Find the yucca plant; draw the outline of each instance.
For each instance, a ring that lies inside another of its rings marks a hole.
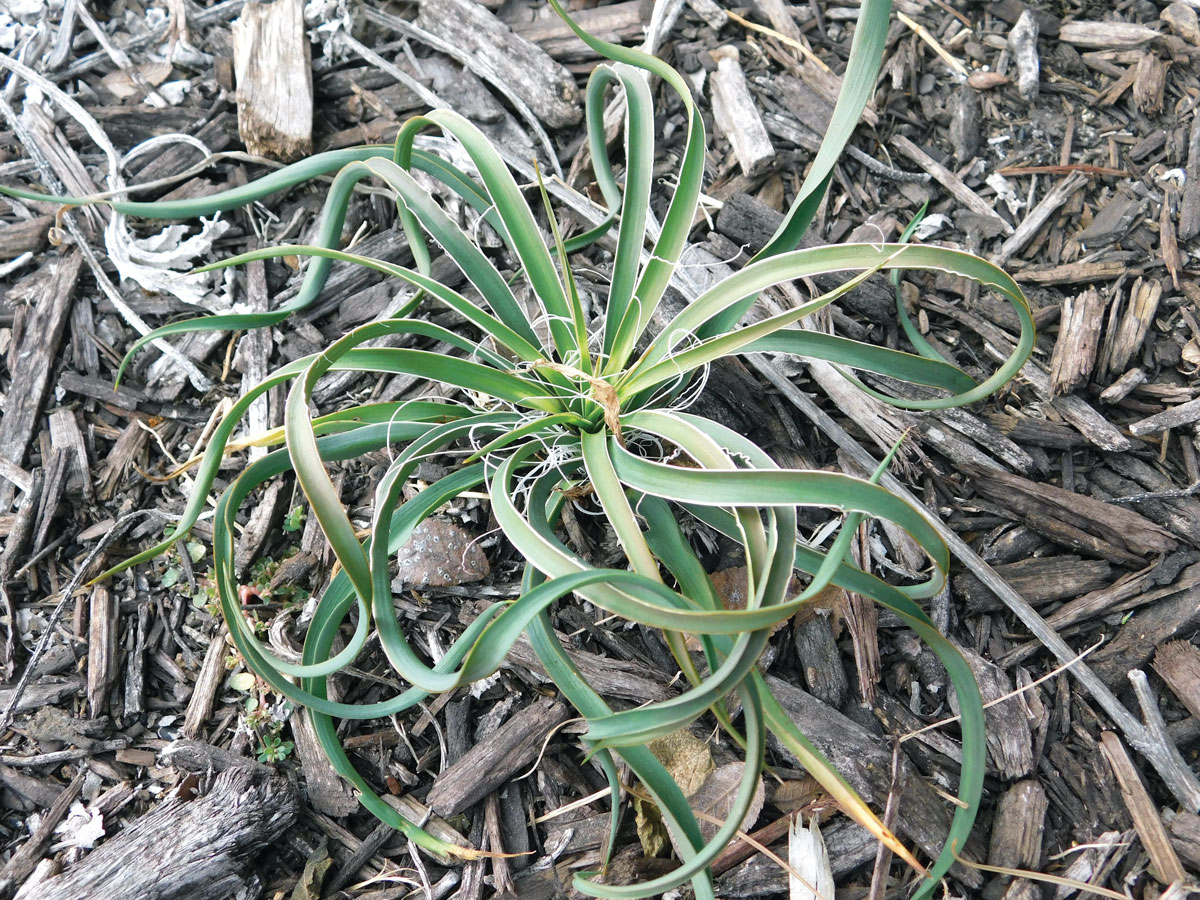
[[[888,0],[864,0],[832,125],[782,227],[748,266],[699,296],[654,335],[647,331],[685,248],[701,193],[706,131],[685,82],[669,65],[640,52],[604,42],[572,25],[579,37],[610,61],[590,78],[586,119],[595,177],[611,211],[600,227],[567,241],[560,233],[545,193],[520,184],[478,129],[453,111],[436,110],[405,123],[394,144],[321,154],[232,191],[179,203],[113,202],[116,210],[146,217],[183,217],[229,209],[322,174],[335,172],[315,246],[284,246],[247,253],[207,269],[286,255],[313,256],[296,302],[269,314],[216,316],[164,326],[135,343],[121,366],[150,339],[198,329],[237,329],[274,324],[316,299],[335,260],[373,267],[412,286],[414,297],[395,317],[356,328],[317,355],[285,365],[241,398],[217,428],[199,467],[194,494],[170,537],[101,577],[159,555],[195,525],[241,419],[255,399],[276,385],[290,385],[283,429],[258,437],[259,444],[282,446],[246,467],[219,497],[213,529],[213,575],[231,635],[250,669],[282,695],[309,708],[324,750],[371,811],[431,852],[463,856],[474,852],[443,843],[397,814],[354,767],[338,739],[334,720],[385,717],[494,673],[523,632],[558,688],[589,722],[583,743],[611,781],[616,832],[619,756],[653,799],[674,837],[681,864],[671,874],[627,888],[578,877],[579,891],[606,898],[645,897],[691,881],[699,898],[714,897],[708,864],[735,835],[763,773],[767,732],[773,732],[851,816],[927,877],[918,896],[928,897],[961,848],[978,810],[984,774],[983,712],[971,670],[917,603],[943,588],[949,552],[922,514],[874,482],[828,472],[784,469],[744,436],[684,410],[708,364],[731,353],[780,352],[828,360],[846,369],[878,373],[942,389],[941,400],[887,400],[907,408],[930,409],[975,401],[1006,383],[1032,349],[1033,327],[1026,300],[1013,280],[988,262],[956,250],[903,243],[793,249],[809,225],[878,74],[889,18]],[[963,749],[959,800],[943,854],[925,870],[809,742],[772,696],[756,666],[773,630],[832,582],[871,599],[899,615],[943,660],[959,697]],[[929,269],[970,278],[1009,300],[1023,324],[1019,346],[1005,365],[980,385],[918,341],[916,354],[886,350],[794,326],[875,272]],[[502,534],[525,562],[521,596],[489,607],[432,668],[411,648],[392,602],[392,557],[422,521],[465,492],[485,492]],[[235,525],[241,506],[264,482],[294,471],[340,568],[318,601],[299,663],[281,658],[259,642],[239,601],[234,562]],[[630,622],[660,631],[690,684],[684,694],[636,709],[614,711],[584,680],[554,636],[550,607],[571,594]],[[706,844],[683,793],[645,744],[711,712],[745,751],[745,773],[727,820]],[[337,249],[349,197],[365,178],[391,189],[416,262],[410,269]],[[359,404],[315,417],[309,414],[313,388],[326,372],[345,371],[420,375],[457,399]],[[906,530],[930,557],[929,577],[918,583],[888,584],[847,562],[850,538],[863,517],[887,519]],[[657,235],[650,215],[655,130],[651,77],[682,101],[688,131],[674,191]],[[326,680],[355,661],[373,631],[392,666],[412,688],[387,701],[358,704],[330,700]],[[361,541],[326,471],[326,464],[388,447],[394,456],[376,491],[370,535]],[[626,569],[596,568],[565,545],[556,528],[566,503],[588,503],[614,532],[628,561]],[[701,528],[720,533],[744,550],[749,599],[744,609],[725,609],[687,535]],[[749,326],[740,323],[757,293],[782,282],[834,271],[855,273],[843,287]],[[572,256],[603,236],[612,278],[599,323],[590,320],[571,272]],[[443,208],[447,195],[465,202],[499,235],[514,264],[504,271]],[[797,536],[797,508],[822,506],[845,518],[827,551],[806,544]],[[622,191],[604,139],[603,104],[613,86],[625,95]],[[431,279],[427,238],[440,245],[478,292],[479,302]],[[414,146],[418,134],[432,127],[456,141],[470,162],[461,168]],[[405,502],[401,494],[419,461],[432,455],[453,463],[452,470]],[[446,343],[458,354],[366,345],[373,339],[402,334]],[[454,332],[417,316],[424,302],[449,306],[469,324]],[[519,277],[530,287],[535,313],[519,303],[512,286]],[[795,569],[808,579],[799,596],[788,595]],[[692,659],[684,641],[698,637],[704,662]],[[724,703],[732,693],[741,702],[736,726]],[[439,183],[434,193],[413,176],[416,169]]]

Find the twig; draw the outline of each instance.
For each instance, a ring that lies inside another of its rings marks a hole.
[[[726,15],[735,22],[750,30],[765,34],[800,52],[804,58],[811,62],[827,73],[833,72],[811,49],[802,42],[789,37],[772,28],[756,24],[731,11],[726,10]]]

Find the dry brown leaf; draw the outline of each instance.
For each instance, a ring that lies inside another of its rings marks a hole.
[[[171,63],[163,61],[145,63],[135,66],[131,70],[119,69],[112,72],[102,78],[102,85],[117,98],[124,99],[138,95],[144,91],[135,78],[135,73],[147,84],[153,87],[161,84],[170,76],[172,69]]]
[[[715,769],[695,792],[688,796],[688,802],[697,818],[702,836],[705,841],[710,841],[728,818],[740,786],[745,769],[745,762],[735,762]],[[758,817],[765,801],[765,790],[760,776],[750,806],[739,827],[743,831],[751,830]]]

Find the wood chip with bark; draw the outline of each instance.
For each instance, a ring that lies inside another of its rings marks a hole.
[[[237,81],[238,131],[249,152],[290,162],[312,154],[313,91],[310,47],[303,21],[303,0],[276,0],[270,4],[250,3],[245,6],[241,17],[233,23],[234,64]]]

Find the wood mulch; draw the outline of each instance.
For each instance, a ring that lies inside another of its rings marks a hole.
[[[839,168],[815,228],[822,242],[889,240],[928,201],[926,240],[968,249],[1007,267],[1030,296],[1040,331],[1035,355],[1009,390],[967,409],[921,415],[887,410],[851,392],[829,367],[753,358],[714,371],[707,412],[753,436],[784,462],[859,472],[905,428],[915,435],[891,482],[941,522],[956,559],[950,590],[932,601],[931,615],[963,648],[990,702],[986,804],[963,859],[1066,876],[1143,899],[1178,895],[1200,876],[1200,647],[1200,512],[1197,236],[1200,231],[1200,29],[1192,3],[899,0],[873,105]],[[163,277],[163,271],[309,235],[321,204],[320,185],[288,192],[204,226],[128,223],[97,207],[55,219],[55,206],[0,200],[0,638],[0,897],[208,898],[568,896],[571,873],[596,867],[607,828],[607,800],[571,805],[604,787],[526,645],[481,693],[459,691],[403,716],[344,730],[352,758],[401,811],[449,839],[527,855],[451,866],[420,854],[365,812],[321,755],[309,722],[247,679],[206,596],[205,522],[168,557],[90,590],[85,579],[159,537],[186,500],[189,481],[162,478],[206,439],[214,409],[277,366],[392,308],[394,289],[366,270],[338,270],[318,306],[278,327],[247,335],[197,333],[144,353],[114,391],[115,365],[140,328],[231,304],[265,310],[293,296],[298,278],[284,261],[205,281]],[[287,156],[390,139],[406,116],[443,102],[479,123],[519,161],[536,157],[586,191],[578,89],[597,60],[542,4],[531,0],[423,0],[382,5],[324,2],[315,31],[298,21],[301,4],[68,3],[12,5],[0,18],[5,90],[0,91],[0,179],[78,194],[99,191],[115,165],[130,184],[179,175],[208,154],[247,149]],[[856,12],[853,4],[660,0],[657,51],[696,84],[710,133],[708,218],[693,231],[687,278],[744,261],[772,233],[828,123]],[[910,846],[935,853],[947,826],[960,749],[951,717],[944,670],[897,620],[841,596],[777,633],[766,666],[782,704]],[[294,612],[327,576],[329,557],[291,482],[278,483],[245,515],[239,566],[278,642],[295,641]],[[563,603],[556,622],[597,689],[619,706],[672,696],[674,665],[655,634],[601,628],[592,609]],[[1009,352],[1017,325],[1002,303],[953,277],[909,277],[904,296],[928,341],[986,373]],[[513,595],[515,563],[485,540],[467,570],[397,591],[397,609],[434,649],[484,605]],[[840,898],[903,897],[907,874],[841,815],[824,820]],[[756,829],[785,858],[787,817],[820,806],[780,747]],[[837,332],[900,347],[889,286],[869,281],[831,314]],[[784,895],[788,877],[771,859],[740,846],[715,866],[722,898]],[[386,197],[361,195],[350,216],[360,252],[403,262],[409,254]],[[1076,897],[1076,890],[961,865],[950,882],[953,897]],[[632,45],[645,39],[652,2],[571,3],[591,31]],[[236,154],[158,190],[184,198],[243,183],[266,170]],[[419,395],[419,379],[328,379],[316,398]],[[645,857],[628,816],[612,877],[647,877],[672,864]],[[369,503],[371,471],[345,467],[337,476],[349,505]],[[659,109],[664,164],[678,154],[678,107]],[[486,509],[463,507],[453,527],[469,541],[488,529]],[[280,394],[251,412],[251,431],[281,422]],[[298,64],[290,84],[312,104],[270,93],[272,75]],[[718,764],[734,757],[729,742],[700,731]],[[390,691],[386,666],[363,688]],[[860,547],[869,557],[882,540],[865,532]],[[255,759],[275,745],[282,762]],[[900,567],[907,547],[890,534]]]

